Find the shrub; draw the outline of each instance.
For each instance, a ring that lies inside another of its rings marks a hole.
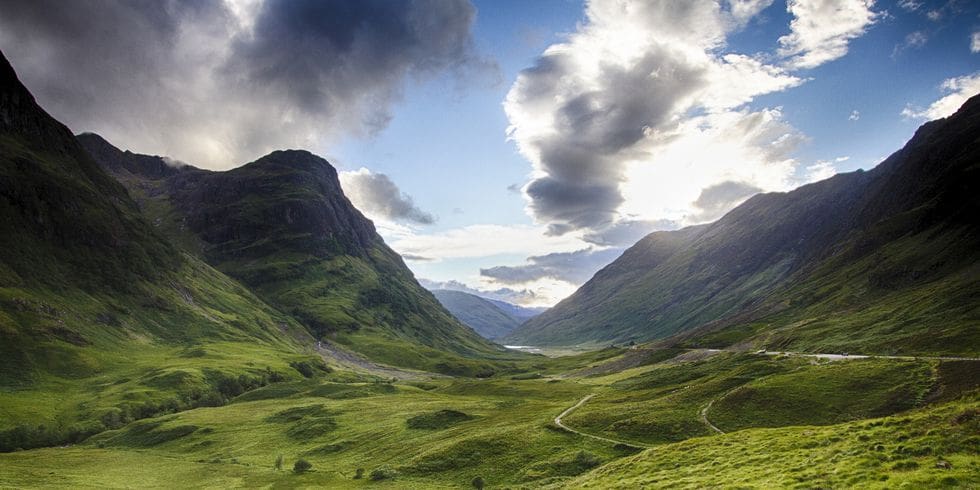
[[[382,466],[373,470],[370,475],[370,479],[374,481],[378,481],[395,478],[397,475],[397,471],[387,466]]]
[[[601,460],[594,454],[590,452],[586,451],[579,451],[576,455],[574,459],[575,464],[585,468],[591,468],[597,466],[601,464]]]
[[[355,479],[359,479],[363,478],[364,472],[365,470],[362,468],[357,468],[355,472],[354,480]]]
[[[307,461],[303,459],[298,459],[295,463],[293,467],[294,472],[299,474],[304,473],[308,471],[312,468],[312,464]]]
[[[406,420],[407,427],[414,429],[443,429],[459,423],[473,419],[473,417],[463,412],[448,409],[444,409],[436,412],[423,414],[412,417]]]
[[[479,476],[477,476],[471,481],[472,486],[478,490],[482,490],[485,486],[485,482],[483,478]]]

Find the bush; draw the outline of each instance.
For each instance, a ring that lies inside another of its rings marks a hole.
[[[378,481],[395,478],[397,475],[397,471],[387,466],[382,466],[373,470],[370,475],[370,479],[374,481]]]
[[[312,464],[307,461],[303,459],[298,459],[295,463],[293,467],[293,471],[299,474],[304,473],[312,469]]]
[[[436,412],[418,415],[407,419],[406,423],[409,428],[416,429],[444,429],[459,423],[473,419],[473,417],[463,412],[454,410],[445,409]]]
[[[482,490],[485,486],[485,482],[483,478],[479,476],[477,476],[471,481],[472,486],[478,490]]]
[[[584,468],[592,468],[601,464],[601,460],[594,454],[590,452],[586,451],[579,451],[576,455],[574,459],[574,463]]]
[[[354,480],[355,479],[359,479],[363,478],[363,477],[365,470],[362,468],[357,468],[355,472]]]

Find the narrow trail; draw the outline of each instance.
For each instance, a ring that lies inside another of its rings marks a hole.
[[[794,357],[804,357],[834,360],[859,359],[867,359],[872,358],[883,359],[906,360],[929,360],[952,361],[980,361],[980,358],[964,357],[938,356],[903,356],[881,355],[843,354],[809,353],[782,351],[766,351],[759,354],[774,356],[784,355]],[[724,350],[731,352],[738,352],[733,350]]]
[[[623,441],[613,439],[586,433],[569,427],[563,423],[561,419],[580,407],[590,399],[596,395],[594,393],[586,396],[575,404],[564,411],[554,419],[554,423],[561,428],[567,431],[578,435],[613,444],[619,444],[640,449],[647,449],[653,446]]]
[[[711,429],[719,434],[725,434],[725,432],[720,429],[709,421],[707,417],[708,410],[709,410],[716,399],[713,399],[701,410],[700,415],[702,422],[706,425]]]

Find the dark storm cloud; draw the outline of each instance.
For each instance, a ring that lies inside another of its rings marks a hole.
[[[696,221],[708,221],[716,219],[742,201],[751,196],[763,190],[745,182],[726,181],[708,187],[702,190],[698,198],[693,205],[701,211],[692,219]]]
[[[623,249],[619,248],[596,250],[590,248],[567,253],[554,253],[541,256],[529,257],[526,265],[516,266],[498,266],[480,270],[481,275],[505,284],[522,284],[545,278],[556,279],[579,285],[591,278],[597,271],[617,258],[622,253]]]
[[[394,182],[385,174],[375,173],[363,169],[355,172],[343,172],[340,176],[345,193],[358,208],[370,216],[379,217],[394,221],[406,221],[426,225],[435,223],[434,216],[418,208],[411,197],[400,190]]]
[[[609,226],[617,217],[616,211],[624,201],[619,185],[625,180],[626,165],[630,159],[644,151],[638,143],[653,132],[669,130],[672,126],[670,118],[679,102],[703,85],[705,74],[702,67],[689,65],[684,57],[666,48],[654,48],[632,64],[603,66],[586,91],[583,86],[566,94],[568,83],[562,81],[573,76],[578,68],[567,61],[565,53],[547,54],[539,58],[534,66],[522,72],[508,99],[508,111],[512,121],[520,121],[524,114],[535,114],[542,110],[553,110],[552,130],[542,135],[525,138],[521,143],[538,155],[540,169],[547,174],[532,181],[524,188],[530,202],[529,208],[537,219],[549,223],[554,234],[581,228],[596,230]],[[559,95],[563,101],[557,106],[548,105]]]
[[[151,96],[147,88],[157,85],[159,80],[167,76],[175,62],[174,56],[180,24],[189,21],[213,24],[218,30],[232,21],[231,13],[220,3],[173,0],[94,1],[72,4],[57,0],[0,0],[0,46],[16,66],[21,76],[27,79],[29,88],[44,101],[55,104],[56,115],[73,120],[81,119],[90,113],[112,110],[106,104],[110,102],[126,103],[141,95]]]
[[[0,0],[0,46],[39,101],[76,131],[93,130],[134,150],[170,155],[206,167],[225,167],[247,161],[275,148],[316,146],[326,139],[349,133],[369,133],[384,127],[407,77],[424,78],[448,71],[460,80],[491,65],[474,53],[471,32],[476,10],[467,0],[360,0],[356,1],[268,0],[254,9],[233,9],[219,1],[147,0],[66,2],[51,0]]]
[[[400,92],[400,81],[406,74],[423,75],[445,69],[460,69],[474,60],[469,32],[475,16],[475,9],[468,2],[440,0],[393,1],[389,0],[329,1],[315,0],[266,0],[252,32],[242,34],[234,44],[234,52],[227,68],[250,86],[273,89],[283,94],[294,107],[314,114],[324,112],[344,113],[350,100],[370,94],[370,109],[362,116],[369,129],[385,127],[389,118],[388,103]]]

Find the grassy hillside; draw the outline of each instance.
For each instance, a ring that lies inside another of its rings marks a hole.
[[[489,339],[501,338],[519,326],[521,322],[514,318],[490,301],[475,295],[463,292],[450,290],[433,290],[433,294],[445,308],[463,323],[470,327],[482,336]]]
[[[887,353],[980,355],[977,325],[980,307],[974,299],[980,290],[980,230],[974,217],[980,212],[980,199],[972,190],[980,181],[980,98],[973,98],[954,116],[924,125],[906,146],[871,171],[844,174],[785,193],[756,195],[714,223],[648,235],[556,307],[531,320],[507,337],[508,342],[536,345],[572,345],[674,338],[681,346],[714,347],[745,344],[783,349]]]
[[[175,243],[196,254],[221,271],[241,281],[265,301],[296,318],[317,338],[330,339],[381,362],[417,369],[432,370],[449,374],[482,375],[493,372],[493,366],[477,358],[511,359],[518,357],[487,341],[452,317],[429,292],[419,285],[400,257],[387,246],[371,224],[344,196],[334,168],[324,160],[304,151],[279,151],[227,172],[210,172],[191,167],[169,168],[162,158],[120,151],[96,135],[84,134],[77,138],[96,159],[133,193],[147,217]]]
[[[975,397],[960,402],[892,417],[821,427],[797,427],[742,431],[717,437],[695,439],[662,447],[611,463],[571,481],[557,486],[563,488],[634,488],[668,486],[672,488],[702,488],[719,486],[785,488],[972,488],[980,483],[980,464],[977,453],[977,434],[980,429],[980,401]]]
[[[684,487],[809,485],[844,486],[872,482],[935,484],[942,482],[977,484],[977,380],[960,364],[882,360],[853,360],[819,364],[798,358],[688,352],[667,352],[645,365],[596,373],[620,362],[625,351],[609,351],[576,357],[535,360],[540,377],[529,379],[437,379],[398,383],[332,375],[328,378],[288,381],[248,392],[219,407],[207,407],[130,423],[91,438],[76,446],[0,454],[0,486],[131,486],[164,486],[175,478],[191,486],[325,486],[333,488],[469,488],[473,478],[482,477],[489,487],[528,488],[626,487],[672,484]],[[732,403],[708,412],[710,418],[732,412],[740,420],[759,418],[776,429],[749,428],[723,436],[712,431],[699,419],[703,405],[740,387],[767,389],[765,397],[775,406],[810,405],[814,409],[798,411],[796,420],[783,421],[781,409],[770,412],[745,403]],[[868,371],[868,407],[884,399],[877,410],[852,412],[853,417],[828,421],[823,407],[849,404],[851,393],[832,388],[850,385]],[[596,396],[562,420],[573,429],[613,439],[605,442],[556,428],[551,420],[590,393]],[[929,395],[903,405],[886,401],[907,386],[926,387]],[[793,384],[804,379],[823,380],[810,395]],[[290,470],[300,458],[312,464],[312,470],[298,475]],[[614,441],[654,445],[647,452]],[[939,461],[950,462],[952,470],[935,467]]]
[[[312,341],[299,324],[261,301],[238,283],[167,243],[142,217],[125,190],[98,167],[64,127],[39,108],[5,60],[0,58],[0,209],[0,451],[78,441],[91,434],[141,418],[202,405],[218,405],[249,388],[301,376],[289,363],[312,362],[300,347]]]

